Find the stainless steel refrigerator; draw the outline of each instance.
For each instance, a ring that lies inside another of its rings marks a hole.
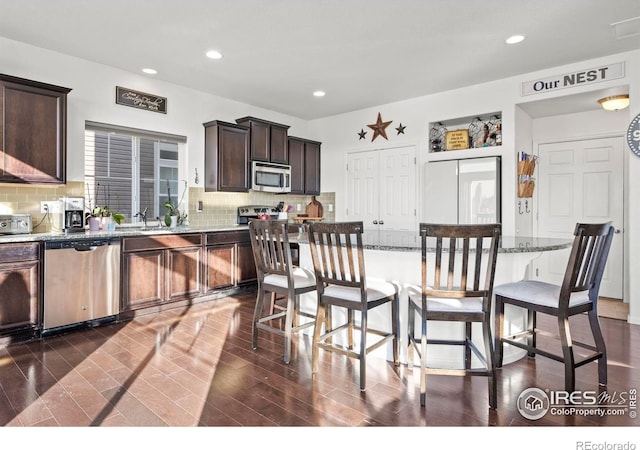
[[[501,223],[501,157],[483,157],[466,159],[429,162],[425,164],[424,204],[423,221],[431,223],[471,224],[480,223]]]

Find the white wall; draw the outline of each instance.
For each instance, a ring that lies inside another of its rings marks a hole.
[[[194,186],[195,170],[200,174],[200,179],[204,180],[204,130],[201,124],[213,120],[220,120],[235,123],[235,119],[246,116],[252,116],[291,126],[289,134],[308,138],[307,124],[305,120],[222,98],[173,84],[160,81],[153,77],[129,72],[6,39],[0,37],[0,73],[71,88],[68,101],[67,177],[69,181],[82,181],[84,170],[84,125],[86,120],[187,136],[187,164],[181,167],[180,178],[187,179],[190,186]],[[161,114],[115,104],[115,86],[120,86],[161,96],[167,98],[167,114]]]
[[[516,190],[516,157],[518,151],[532,151],[534,141],[566,137],[588,137],[611,133],[624,134],[631,118],[640,112],[640,102],[633,103],[633,98],[640,98],[640,51],[634,51],[496,81],[422,97],[316,120],[310,122],[310,132],[323,142],[322,177],[323,188],[336,192],[336,220],[344,219],[345,197],[346,191],[344,165],[346,154],[351,152],[410,145],[417,145],[419,167],[433,156],[428,154],[428,123],[498,111],[502,111],[503,145],[500,151],[503,164],[503,232],[507,234],[522,234],[532,229],[531,218],[518,218]],[[631,107],[625,111],[613,114],[597,111],[555,118],[532,120],[517,104],[621,86],[630,85]],[[618,79],[522,98],[520,89],[523,82],[620,62],[625,61],[625,77]],[[626,270],[628,274],[640,271],[640,203],[632,200],[640,197],[640,178],[628,175],[640,173],[640,158],[628,154],[625,158],[626,179],[628,179],[625,215],[627,219],[625,229],[630,254]],[[640,324],[640,277],[627,277],[627,292],[630,305],[630,322]],[[394,121],[387,129],[388,140],[378,138],[371,143],[372,131],[366,126],[375,122],[379,112],[384,121]],[[397,135],[395,129],[401,122],[406,128],[403,135]],[[368,133],[366,139],[360,141],[358,133],[362,129]],[[424,182],[420,178],[418,185],[420,190]],[[418,169],[418,177],[422,177],[423,171]]]
[[[629,259],[625,271],[625,279],[629,281],[625,288],[629,295],[630,303],[630,316],[629,321],[636,324],[640,324],[640,279],[637,275],[640,271],[640,200],[640,176],[640,158],[627,151],[625,158],[625,178],[628,184],[625,191],[625,241],[628,245],[627,252]],[[640,52],[635,52],[632,57],[628,58],[626,68],[628,75],[629,92],[631,103],[629,109],[629,118],[633,118],[640,114],[640,102],[633,99],[640,99]]]
[[[516,152],[524,152],[529,154],[533,154],[533,135],[532,118],[519,107],[515,106],[515,119],[514,130],[517,130],[515,134],[515,146]],[[533,222],[532,199],[522,199],[516,197],[514,209],[516,228],[514,233],[518,236],[531,236],[533,232]]]

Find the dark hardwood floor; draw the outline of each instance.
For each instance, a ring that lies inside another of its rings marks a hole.
[[[357,362],[335,354],[320,353],[321,371],[313,381],[310,370],[310,337],[304,336],[295,339],[292,362],[286,366],[282,361],[282,338],[260,333],[260,349],[251,350],[251,323],[254,295],[244,295],[195,305],[187,309],[139,317],[132,321],[76,331],[25,344],[16,344],[0,349],[0,424],[6,427],[90,427],[193,427],[278,427],[424,427],[546,426],[615,427],[637,426],[640,419],[632,418],[631,410],[620,416],[566,415],[547,415],[536,421],[527,420],[517,411],[516,398],[528,387],[555,390],[563,389],[563,370],[560,364],[544,358],[524,359],[504,367],[498,372],[498,410],[488,410],[486,377],[429,376],[426,409],[419,406],[419,371],[373,357],[369,358],[366,393],[359,393]],[[640,386],[640,327],[619,320],[601,318],[609,355],[609,394],[625,393]],[[596,364],[588,364],[577,371],[577,390],[597,390]]]

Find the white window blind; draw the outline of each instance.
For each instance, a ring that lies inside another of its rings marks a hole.
[[[184,142],[184,137],[121,127],[113,127],[103,124],[87,123],[85,127],[85,200],[88,207],[108,205],[112,209],[124,215],[129,220],[136,222],[140,220],[135,215],[146,208],[148,219],[163,216],[165,212],[164,202],[169,200],[167,186],[171,193],[171,201],[178,203],[178,185],[179,143]]]

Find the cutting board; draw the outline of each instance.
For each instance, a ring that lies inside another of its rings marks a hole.
[[[311,202],[306,206],[305,212],[308,218],[315,218],[315,219],[323,217],[323,207],[321,203],[317,201],[314,195]]]

